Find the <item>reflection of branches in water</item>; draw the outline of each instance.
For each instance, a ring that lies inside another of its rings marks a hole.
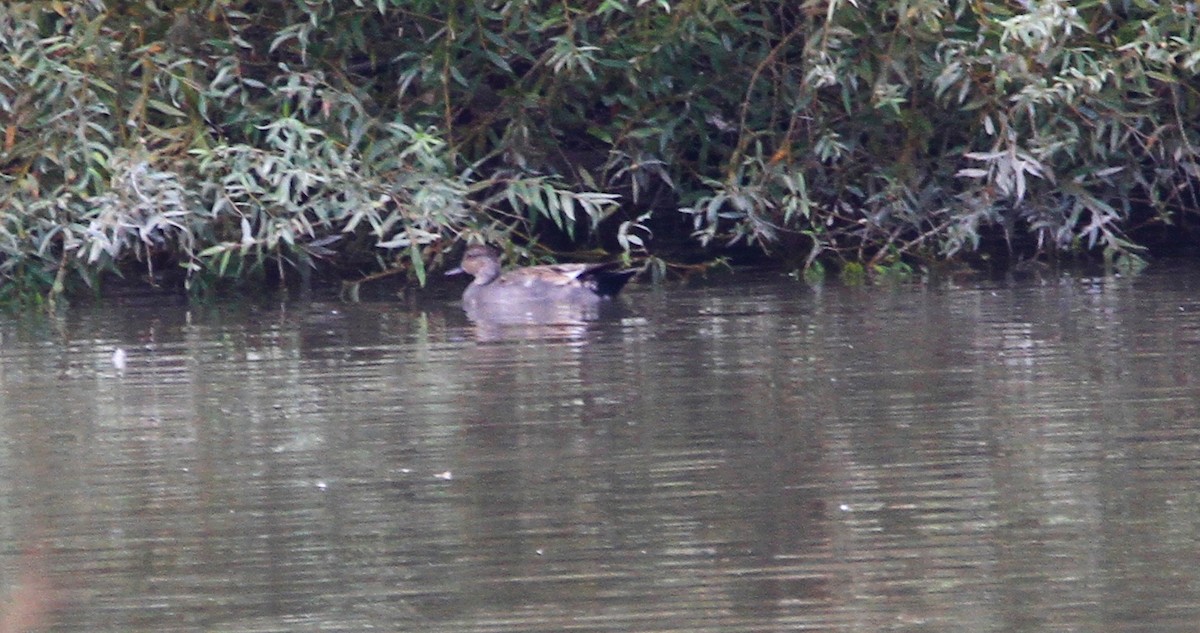
[[[45,560],[46,556],[44,544],[38,544],[29,548],[21,557],[17,564],[19,572],[16,584],[9,591],[8,596],[0,600],[0,633],[21,633],[49,628],[51,611],[54,607],[54,592],[46,570]]]

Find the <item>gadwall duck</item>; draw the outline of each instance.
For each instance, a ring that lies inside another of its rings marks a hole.
[[[617,294],[637,271],[632,269],[619,269],[619,262],[588,264],[561,264],[524,267],[502,272],[499,251],[488,246],[472,244],[465,252],[460,266],[444,273],[450,275],[465,273],[475,277],[462,296],[464,308],[469,312],[519,309],[525,306],[558,304],[565,305],[592,306]]]

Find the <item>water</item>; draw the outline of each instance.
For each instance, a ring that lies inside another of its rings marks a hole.
[[[918,287],[812,289],[780,276],[752,274],[688,287],[634,288],[599,321],[549,327],[472,325],[450,302],[301,303],[269,307],[190,308],[171,302],[132,300],[73,310],[63,322],[0,321],[0,573],[0,630],[131,631],[1193,631],[1200,618],[1200,399],[1200,276],[1174,271],[1128,279],[1060,278]]]

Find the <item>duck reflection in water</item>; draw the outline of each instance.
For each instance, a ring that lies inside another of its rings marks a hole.
[[[564,264],[533,266],[502,271],[499,251],[486,245],[474,245],[467,248],[459,267],[446,272],[446,276],[466,273],[474,278],[462,294],[463,307],[469,318],[477,323],[508,324],[579,324],[599,318],[607,305],[637,271],[633,269],[620,269],[618,262],[591,264]]]

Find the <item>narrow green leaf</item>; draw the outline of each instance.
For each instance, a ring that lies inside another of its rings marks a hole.
[[[187,115],[182,111],[175,107],[162,101],[154,99],[150,99],[147,103],[152,108],[162,113],[181,118],[186,118]]]
[[[413,266],[414,273],[418,280],[419,286],[424,287],[426,283],[426,270],[421,251],[415,240],[410,243],[409,254],[409,259]]]

